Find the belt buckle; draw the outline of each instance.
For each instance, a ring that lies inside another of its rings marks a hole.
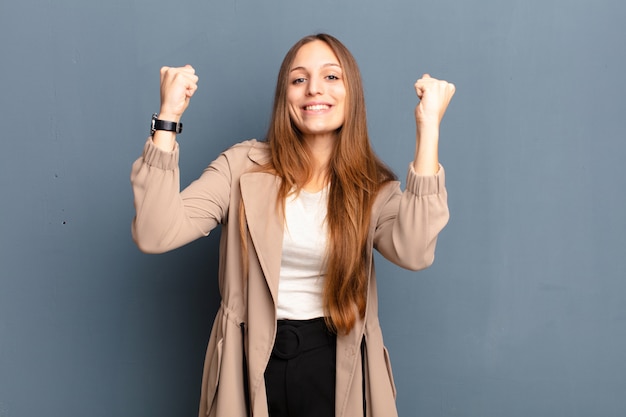
[[[301,335],[297,327],[292,326],[288,325],[283,325],[278,327],[275,344],[274,343],[273,354],[281,359],[287,360],[292,359],[296,357],[300,354],[301,340]],[[283,338],[288,335],[294,335],[295,337],[296,345],[295,349],[291,349],[287,352],[283,352],[278,349],[280,343],[279,338]]]

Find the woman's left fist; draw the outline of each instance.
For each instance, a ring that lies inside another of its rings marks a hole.
[[[455,85],[446,81],[433,78],[428,74],[425,74],[414,84],[417,95],[420,100],[415,109],[415,113],[416,123],[420,126],[426,124],[434,124],[439,125],[452,98],[455,92]]]

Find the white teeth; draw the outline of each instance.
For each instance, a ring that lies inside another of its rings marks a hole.
[[[317,105],[305,106],[305,110],[313,111],[324,110],[329,108],[331,106],[319,104],[321,105]]]

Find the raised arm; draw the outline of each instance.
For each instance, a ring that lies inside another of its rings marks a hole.
[[[134,162],[131,172],[131,182],[133,189],[136,214],[132,224],[132,232],[134,240],[142,251],[152,253],[161,253],[181,246],[209,233],[223,219],[228,208],[230,191],[230,173],[228,159],[222,154],[205,170],[200,180],[195,181],[181,193],[180,188],[180,177],[178,163],[179,149],[176,143],[176,133],[158,129],[146,142],[142,156]],[[159,119],[178,123],[197,87],[197,77],[191,65],[180,68],[162,67],[161,72],[161,103]]]
[[[437,237],[449,219],[444,169],[440,169],[438,157],[439,127],[448,105],[455,91],[455,86],[445,81],[435,79],[426,74],[415,83],[415,90],[420,101],[415,109],[416,129],[416,145],[415,158],[409,168],[405,191],[401,191],[398,185],[394,185],[394,189],[385,200],[379,213],[374,242],[375,248],[385,257],[398,265],[408,269],[417,270],[430,266],[434,259]]]
[[[415,88],[417,95],[420,100],[415,109],[416,129],[416,148],[413,166],[415,173],[419,175],[431,175],[436,174],[439,168],[438,152],[439,132],[440,124],[450,101],[455,92],[455,86],[451,83],[433,78],[429,74],[424,74],[415,84]]]

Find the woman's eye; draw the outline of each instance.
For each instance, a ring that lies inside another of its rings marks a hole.
[[[339,78],[339,77],[333,74],[329,75],[326,77],[331,80],[338,80]]]
[[[305,82],[305,78],[297,78],[292,81],[292,84],[300,84],[304,82]]]

